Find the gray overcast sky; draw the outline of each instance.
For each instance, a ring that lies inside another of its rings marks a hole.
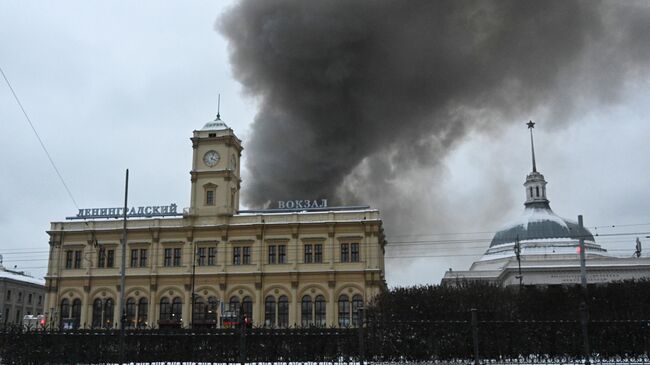
[[[130,205],[163,205],[175,202],[181,207],[188,206],[191,162],[191,132],[215,117],[217,93],[222,93],[222,117],[245,144],[243,165],[247,166],[247,137],[258,109],[255,99],[242,94],[240,85],[232,76],[226,40],[214,29],[215,20],[231,5],[225,2],[197,1],[88,2],[84,1],[37,2],[35,1],[0,1],[0,63],[81,208],[121,206],[125,168],[131,169]],[[390,286],[438,282],[446,269],[465,270],[488,247],[490,234],[522,212],[524,197],[522,184],[531,167],[526,120],[514,120],[488,132],[477,130],[468,134],[435,171],[409,171],[409,180],[433,179],[426,189],[438,191],[435,201],[418,183],[412,193],[421,194],[420,204],[407,219],[419,222],[414,232],[388,220],[385,230],[393,245],[387,252],[387,278]],[[540,120],[545,114],[527,116],[538,122],[535,132],[538,167],[549,183],[548,194],[555,213],[573,219],[582,213],[589,227],[650,223],[650,125],[647,121],[650,98],[648,76],[639,74],[637,79],[627,81],[619,102],[580,109],[569,123]],[[0,86],[0,229],[4,235],[0,249],[6,267],[19,266],[39,277],[45,274],[49,223],[77,213],[3,80]],[[601,239],[602,244],[616,254],[632,254],[633,236]],[[650,225],[595,229],[599,233],[630,231],[650,235]],[[433,244],[399,244],[414,241],[437,241]],[[245,196],[248,174],[244,171],[242,192]],[[438,235],[444,233],[469,233],[489,232],[469,235]],[[475,238],[474,243],[453,243],[466,238]],[[388,209],[372,201],[365,202],[374,207]]]

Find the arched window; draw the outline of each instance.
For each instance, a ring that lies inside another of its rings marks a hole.
[[[243,298],[242,303],[242,308],[244,316],[248,319],[249,323],[252,321],[253,315],[253,306],[252,299],[248,296],[247,296]]]
[[[279,297],[278,302],[278,326],[281,327],[288,327],[289,321],[288,300],[287,296],[283,295]]]
[[[199,296],[195,296],[195,300],[193,310],[193,314],[192,321],[201,321],[205,320],[206,314],[206,304],[203,298]]]
[[[529,188],[530,192],[530,197],[532,198],[534,197],[533,192],[533,188],[532,186]]]
[[[219,303],[218,298],[212,296],[208,298],[208,304],[206,310],[206,319],[214,321],[216,322]]]
[[[92,327],[95,328],[101,328],[103,322],[102,318],[103,310],[102,300],[98,298],[94,300],[92,310]]]
[[[166,321],[171,319],[171,306],[168,298],[167,297],[163,297],[160,302],[160,313],[159,320],[162,321]]]
[[[321,327],[326,325],[326,306],[325,299],[323,295],[318,295],[315,299],[314,307],[315,313],[314,319],[315,321],[315,325],[317,326],[321,326]]]
[[[60,311],[61,315],[61,318],[70,318],[70,307],[69,300],[66,298],[64,298],[61,302],[61,307]]]
[[[113,327],[114,317],[114,304],[112,298],[107,298],[104,304],[104,327],[107,328],[111,328]]]
[[[340,327],[346,327],[350,326],[350,306],[349,297],[344,294],[339,297],[338,304],[338,322]]]
[[[536,196],[539,197],[540,195],[539,186],[536,186]]]
[[[143,328],[147,327],[148,315],[148,300],[145,298],[141,298],[138,303],[137,318],[137,327],[139,328]]]
[[[172,302],[171,315],[171,319],[175,320],[176,321],[181,321],[182,319],[182,302],[180,297],[175,297]]]
[[[60,313],[61,327],[65,328],[64,321],[65,319],[69,319],[70,317],[70,306],[68,298],[64,298],[61,302]]]
[[[361,295],[357,294],[352,297],[352,325],[356,327],[360,325],[362,321],[363,320],[359,318],[359,309],[364,307],[363,306],[363,299]]]
[[[269,295],[269,296],[266,297],[265,302],[265,314],[264,325],[270,327],[272,327],[276,325],[276,304],[275,297]]]
[[[128,328],[133,328],[135,327],[136,315],[136,303],[134,298],[128,298],[126,302],[126,320],[125,327]]]
[[[74,328],[79,328],[80,326],[81,312],[81,300],[77,298],[78,299],[74,299],[71,310],[71,314],[73,321],[74,325],[73,323]]]
[[[230,298],[229,305],[231,310],[235,311],[239,310],[239,306],[240,302],[239,298],[236,296],[234,296]]]
[[[313,317],[312,298],[308,295],[304,295],[301,301],[301,326],[309,326],[314,324]]]

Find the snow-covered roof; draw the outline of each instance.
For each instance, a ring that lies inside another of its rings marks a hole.
[[[526,207],[522,216],[515,221],[505,226],[505,228],[497,232],[491,242],[490,247],[514,242],[518,239],[519,241],[564,238],[575,240],[582,238],[586,241],[593,242],[595,241],[592,234],[585,228],[580,228],[576,222],[560,217],[553,212],[547,203],[531,205]]]
[[[41,278],[35,278],[31,276],[26,275],[17,273],[0,268],[0,279],[4,278],[19,281],[35,284],[43,286],[45,285],[45,280]]]
[[[221,120],[219,115],[217,115],[217,118],[213,121],[211,121],[205,124],[201,130],[203,131],[222,130],[229,129],[229,127]]]

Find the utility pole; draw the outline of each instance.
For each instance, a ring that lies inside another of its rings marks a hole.
[[[517,235],[514,247],[514,250],[518,264],[518,274],[516,277],[519,281],[519,287],[520,291],[523,285],[523,276],[521,270],[521,258],[520,256],[521,252],[521,248],[519,239],[518,235]]]
[[[124,363],[125,359],[125,326],[126,322],[125,299],[125,281],[126,259],[127,225],[128,201],[128,191],[129,169],[126,170],[124,203],[123,216],[123,227],[121,247],[121,260],[120,283],[120,300],[119,304],[120,322],[120,365]]]
[[[194,308],[196,299],[195,296],[195,274],[197,257],[196,256],[197,249],[193,243],[193,263],[192,267],[191,286],[191,300],[192,300],[191,304],[190,321],[190,325],[193,330],[194,328]]]
[[[580,268],[581,278],[581,301],[579,309],[580,309],[580,318],[583,340],[583,348],[585,361],[584,365],[590,365],[590,350],[588,332],[588,307],[587,302],[588,294],[586,268],[586,256],[584,238],[584,233],[583,218],[581,214],[578,217],[579,233]]]

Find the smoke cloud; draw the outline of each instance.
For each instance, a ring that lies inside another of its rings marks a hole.
[[[366,204],[380,208],[393,234],[407,232],[427,219],[428,227],[444,226],[454,218],[430,214],[446,199],[435,190],[447,171],[441,162],[470,132],[497,133],[503,126],[543,117],[545,124],[566,122],[578,107],[616,102],[627,81],[647,71],[650,48],[650,10],[646,3],[554,0],[447,1],[299,0],[251,1],[241,1],[218,20],[217,29],[229,40],[232,68],[247,94],[258,100],[260,107],[246,145],[248,176],[242,198],[249,207],[266,207],[274,200],[327,198],[334,204]]]

